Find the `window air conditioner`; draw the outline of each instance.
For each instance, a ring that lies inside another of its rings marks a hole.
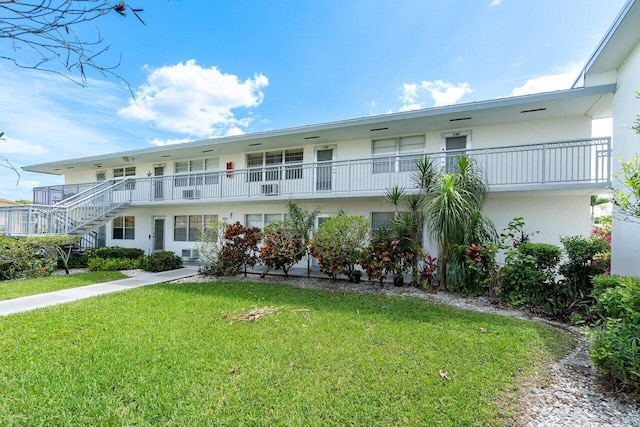
[[[199,258],[199,250],[197,249],[183,249],[182,252],[182,258],[192,259],[196,259]]]
[[[278,184],[263,184],[261,187],[261,193],[265,195],[278,195],[279,193],[279,188]]]
[[[188,189],[187,190],[183,190],[183,198],[188,199],[196,199],[200,198],[200,190]]]

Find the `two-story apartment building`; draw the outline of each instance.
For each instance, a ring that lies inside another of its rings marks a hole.
[[[590,233],[589,195],[603,193],[611,184],[611,160],[615,152],[628,157],[639,137],[630,134],[625,126],[635,118],[634,90],[639,90],[640,56],[639,4],[634,0],[628,3],[585,68],[579,86],[566,90],[384,115],[236,136],[26,166],[27,171],[64,175],[65,185],[34,189],[34,206],[0,212],[0,225],[8,234],[67,233],[85,234],[95,232],[101,244],[143,248],[146,252],[164,249],[193,258],[199,229],[215,219],[261,227],[283,218],[289,198],[321,210],[319,222],[341,210],[370,217],[374,227],[392,218],[393,208],[383,200],[387,189],[397,184],[410,191],[414,187],[412,177],[416,158],[426,155],[447,168],[447,158],[463,152],[477,160],[485,174],[491,191],[484,211],[501,230],[513,217],[524,216],[528,229],[539,231],[538,240],[558,244],[560,236]],[[614,117],[614,138],[591,138],[592,118]],[[622,270],[627,259],[616,246],[620,261],[613,264]]]

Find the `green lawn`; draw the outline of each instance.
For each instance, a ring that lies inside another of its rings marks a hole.
[[[354,425],[512,425],[518,382],[562,352],[571,338],[564,332],[531,322],[461,311],[415,299],[304,290],[288,286],[256,283],[160,284],[0,318],[0,425],[295,425],[299,426]],[[234,321],[256,308],[274,307],[276,311],[255,321]]]
[[[20,280],[0,281],[0,301],[25,296],[38,294],[65,289],[116,280],[123,279],[128,277],[118,271],[111,272],[91,272],[60,276],[52,276]]]

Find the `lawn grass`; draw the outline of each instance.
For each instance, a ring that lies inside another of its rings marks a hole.
[[[94,272],[78,273],[70,275],[43,277],[28,279],[5,281],[0,281],[0,301],[25,296],[60,290],[115,280],[123,279],[128,277],[118,271],[108,271],[106,272]]]
[[[559,356],[570,339],[566,333],[540,324],[504,317],[462,311],[416,299],[336,293],[263,283],[201,283],[156,285],[0,318],[0,425],[297,425],[301,426],[352,425],[493,425],[512,424],[518,381],[542,368],[545,361]],[[275,311],[255,321],[236,320],[254,308],[274,307]]]

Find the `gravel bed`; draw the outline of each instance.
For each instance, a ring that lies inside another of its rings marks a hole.
[[[459,308],[481,312],[509,316],[547,323],[553,326],[560,327],[572,333],[575,339],[575,348],[566,356],[552,365],[550,372],[535,384],[522,387],[521,394],[521,414],[518,425],[530,427],[555,426],[606,426],[627,427],[640,426],[640,404],[625,394],[612,392],[606,388],[602,377],[591,364],[588,353],[589,345],[581,329],[535,317],[523,311],[510,309],[494,305],[486,297],[468,298],[442,292],[432,294],[416,288],[387,286],[383,287],[362,283],[357,284],[344,281],[332,281],[325,279],[309,279],[297,277],[269,276],[262,278],[254,273],[246,278],[242,276],[215,278],[207,276],[195,276],[175,281],[174,283],[229,281],[249,281],[282,283],[308,289],[320,289],[336,291],[405,296],[427,299]]]

